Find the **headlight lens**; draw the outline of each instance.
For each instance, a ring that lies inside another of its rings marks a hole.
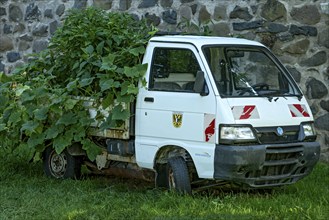
[[[299,141],[315,141],[317,137],[316,134],[313,122],[302,122],[300,126],[300,130],[298,138]]]
[[[220,142],[222,143],[229,144],[241,142],[251,142],[256,141],[256,138],[254,133],[251,127],[245,126],[229,126],[225,125],[220,127]]]
[[[314,123],[305,123],[307,124],[302,124],[304,132],[305,137],[317,135],[315,134],[315,130],[313,124]]]

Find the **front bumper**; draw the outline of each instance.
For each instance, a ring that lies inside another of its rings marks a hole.
[[[215,150],[214,173],[214,178],[220,180],[225,180],[239,184],[247,185],[248,187],[257,188],[265,188],[290,184],[294,183],[306,176],[310,173],[319,159],[320,155],[320,146],[318,142],[303,142],[299,143],[279,144],[253,145],[243,146],[221,145],[217,145]]]

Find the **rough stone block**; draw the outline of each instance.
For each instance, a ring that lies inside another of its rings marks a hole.
[[[60,4],[57,8],[55,14],[56,12],[56,16],[57,15],[60,17],[64,14],[65,10],[65,5],[64,4]]]
[[[33,3],[31,3],[31,5],[30,3],[26,9],[25,15],[25,19],[26,21],[31,20],[38,20],[41,14],[40,10],[39,10],[38,6]]]
[[[325,114],[321,116],[316,119],[315,120],[315,126],[316,128],[324,130],[329,131],[329,113]]]
[[[7,58],[8,62],[14,62],[20,59],[21,59],[20,53],[12,51],[7,53]]]
[[[213,17],[216,20],[220,20],[227,19],[228,16],[227,15],[226,9],[227,11],[226,5],[219,5],[215,7]]]
[[[192,11],[191,7],[187,6],[182,6],[179,11],[179,12],[181,19],[186,20],[184,19],[188,20],[191,20],[192,16]]]
[[[314,36],[317,36],[318,32],[317,33],[317,29],[316,27],[308,26],[303,26],[291,25],[289,31],[291,34],[296,35]]]
[[[20,8],[20,7],[16,5],[10,4],[9,7],[9,20],[12,21],[17,22],[22,21],[23,17],[23,13]]]
[[[32,49],[33,52],[36,53],[40,52],[48,47],[48,41],[44,40],[37,40],[33,42]]]
[[[156,5],[158,2],[158,0],[142,0],[140,4],[139,3],[138,8],[148,8],[156,6]]]
[[[173,4],[173,0],[160,0],[160,5],[165,8],[170,8],[172,5]]]
[[[6,9],[2,7],[0,7],[0,16],[8,15],[7,14]]]
[[[323,28],[320,32],[318,36],[318,44],[321,46],[326,46],[324,47],[329,48],[329,26],[327,26]]]
[[[280,24],[276,23],[272,23],[272,22],[268,24],[267,28],[270,33],[278,33],[287,31],[289,28],[287,26]]]
[[[48,26],[44,24],[40,24],[38,25],[33,29],[32,34],[35,36],[45,37],[48,36]]]
[[[244,7],[236,6],[232,12],[231,12],[229,17],[233,19],[237,18],[242,19],[248,21],[249,21],[254,17],[249,13],[249,9],[246,7]]]
[[[287,11],[284,5],[280,2],[276,0],[267,0],[267,1],[262,8],[261,15],[264,18],[269,21],[273,21],[281,19],[286,20],[287,15]]]
[[[53,18],[53,13],[52,9],[46,9],[44,12],[44,17],[49,18]]]
[[[320,105],[323,109],[329,112],[329,100],[324,101],[326,100],[321,100]]]
[[[311,42],[307,39],[301,39],[301,40],[291,43],[282,50],[291,54],[304,54],[308,51],[310,43]]]
[[[145,17],[147,20],[148,24],[153,24],[154,26],[158,26],[160,24],[161,20],[162,19],[154,14],[151,14],[147,13],[146,12]]]
[[[59,23],[55,20],[56,21],[51,21],[53,22],[49,23],[49,32],[52,36],[54,34],[57,29],[59,25]]]
[[[309,81],[306,83],[306,87],[307,91],[306,93],[308,98],[313,99],[319,99],[325,97],[327,94],[328,96],[328,90],[324,84],[324,83],[316,79],[311,77]]]
[[[199,15],[199,22],[202,23],[207,23],[209,22],[211,18],[211,14],[208,11],[206,7],[207,6],[203,6],[200,8]]]
[[[176,11],[172,10],[166,10],[168,11],[164,11],[162,14],[162,16],[163,20],[169,24],[176,24],[177,22],[177,15]]]
[[[291,12],[290,14],[293,19],[303,24],[312,25],[316,24],[320,21],[321,17],[319,11],[315,5],[305,5],[301,7],[294,7]]]
[[[5,66],[0,60],[0,72],[4,72],[5,70]]]
[[[112,8],[112,0],[94,0],[93,4],[95,8],[96,7],[104,10],[108,10]]]
[[[0,52],[3,52],[11,50],[15,47],[14,46],[13,42],[11,38],[7,36],[0,36]]]
[[[73,8],[79,9],[83,9],[86,8],[87,4],[87,0],[74,0],[74,3]]]
[[[132,0],[120,0],[119,4],[119,8],[121,11],[125,11],[129,9],[131,6]]]
[[[257,21],[247,22],[237,22],[233,23],[233,29],[237,31],[239,31],[251,29],[255,29],[263,26],[264,22],[264,20],[255,20]]]
[[[294,79],[297,83],[300,83],[301,78],[301,74],[296,68],[289,66],[287,66],[288,71],[290,72]]]
[[[321,51],[311,56],[311,57],[301,61],[300,65],[303,66],[307,66],[309,67],[314,66],[318,66],[323,64],[326,63],[327,59],[328,59],[327,54],[325,51]]]

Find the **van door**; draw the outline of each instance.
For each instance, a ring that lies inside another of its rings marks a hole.
[[[215,124],[216,101],[215,96],[211,88],[207,74],[205,74],[206,86],[206,94],[195,93],[194,88],[197,72],[202,71],[206,73],[204,66],[195,47],[189,44],[157,43],[157,45],[151,48],[153,52],[151,56],[152,62],[149,64],[147,77],[148,83],[146,88],[141,89],[137,99],[136,122],[136,160],[139,165],[143,167],[153,168],[153,162],[155,154],[160,147],[172,145],[182,147],[189,151],[192,157],[196,155],[210,157],[213,153],[215,145]]]

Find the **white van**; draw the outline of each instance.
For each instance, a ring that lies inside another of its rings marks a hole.
[[[73,177],[78,174],[82,161],[99,172],[122,173],[126,171],[136,178],[140,172],[143,178],[154,180],[157,186],[163,187],[189,193],[194,189],[229,184],[254,188],[266,188],[294,183],[309,174],[319,159],[320,148],[313,125],[313,118],[309,105],[298,86],[282,63],[262,44],[244,39],[177,35],[178,36],[154,36],[149,42],[143,61],[149,65],[145,75],[146,87],[141,85],[136,103],[132,104],[131,109],[134,116],[123,127],[99,132],[94,134],[103,139],[104,147],[103,154],[99,155],[95,162],[88,161],[79,147],[73,146],[59,155],[53,149],[47,149],[44,157],[46,174],[59,178]]]

